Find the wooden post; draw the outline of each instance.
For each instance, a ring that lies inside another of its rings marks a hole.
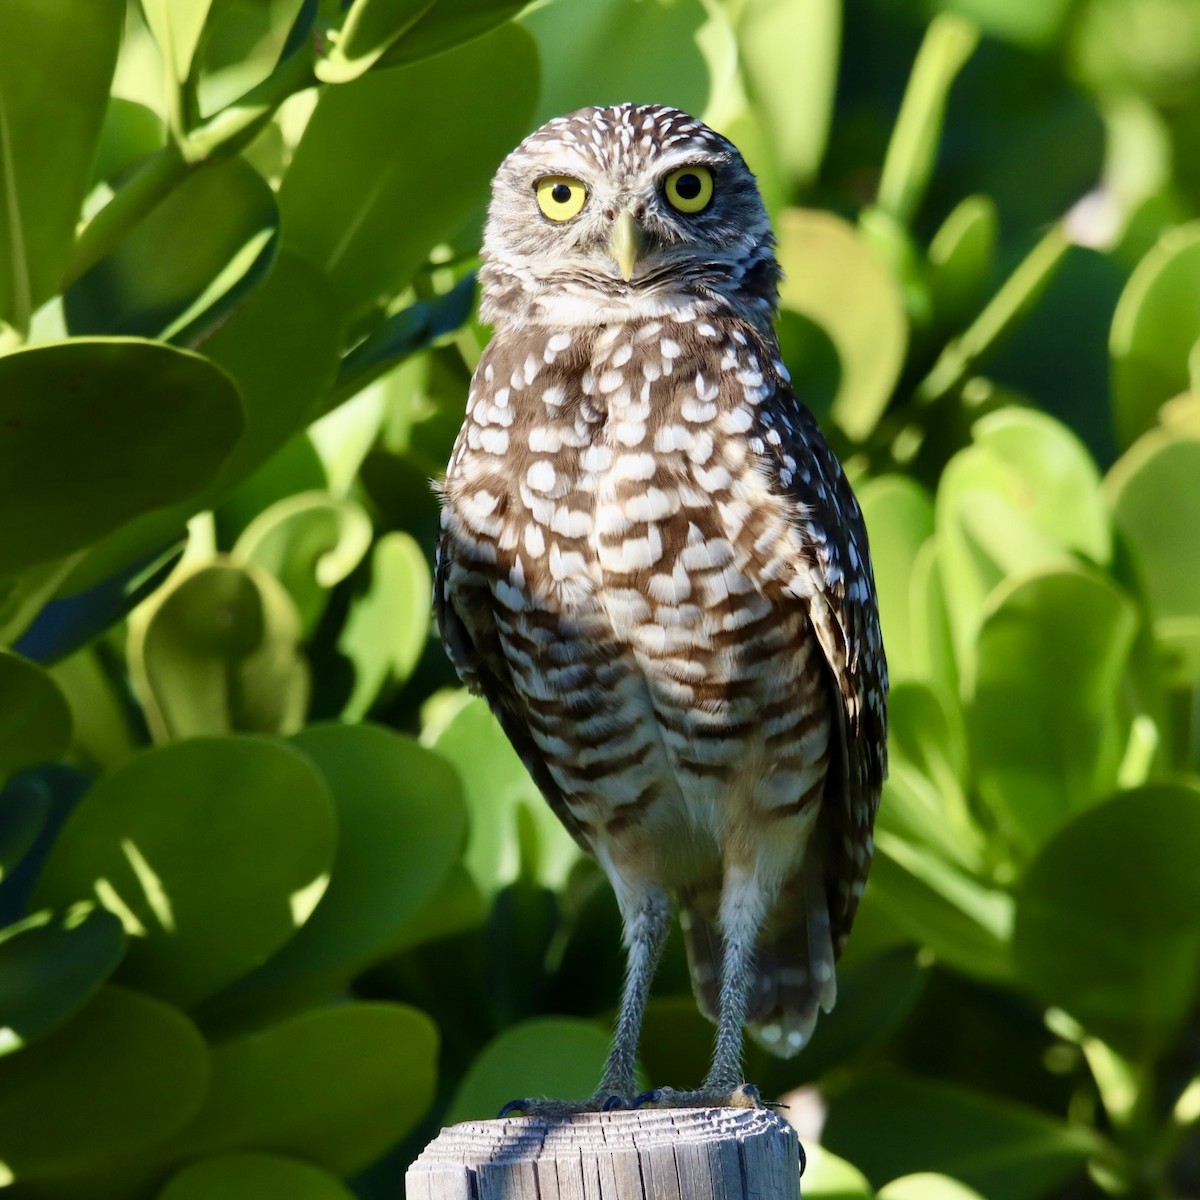
[[[564,1119],[517,1117],[459,1124],[442,1130],[409,1168],[406,1178],[407,1200],[800,1200],[800,1149],[796,1132],[770,1109],[705,1109],[644,1109],[580,1114]]]

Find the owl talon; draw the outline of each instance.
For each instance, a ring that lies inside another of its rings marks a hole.
[[[707,1088],[691,1091],[680,1091],[670,1088],[663,1088],[648,1090],[635,1097],[632,1107],[692,1108],[729,1107],[751,1109],[775,1107],[763,1101],[758,1088],[752,1084],[746,1084],[729,1092]]]
[[[612,1094],[605,1098],[601,1105],[601,1111],[606,1112],[625,1109],[629,1106],[624,1097],[618,1094]],[[633,1106],[637,1106],[636,1099]]]
[[[528,1098],[512,1100],[505,1104],[497,1115],[497,1119],[502,1119],[511,1115],[526,1115],[527,1111],[535,1106],[536,1102]]]

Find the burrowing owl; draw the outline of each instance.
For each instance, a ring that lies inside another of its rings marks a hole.
[[[589,1108],[631,1102],[641,1016],[675,903],[680,911],[697,999],[718,1027],[713,1064],[700,1091],[670,1094],[671,1103],[746,1103],[741,1064],[743,1025],[769,1050],[786,1056],[799,1050],[835,999],[835,962],[847,936],[871,860],[873,820],[886,767],[886,674],[867,539],[859,505],[812,416],[796,399],[773,332],[779,274],[769,221],[753,178],[736,147],[697,120],[671,107],[626,105],[580,110],[537,129],[504,161],[495,178],[485,237],[481,316],[496,329],[475,374],[445,483],[435,597],[441,633],[461,678],[487,700],[553,810],[611,879],[622,913],[629,965],[610,1059]]]

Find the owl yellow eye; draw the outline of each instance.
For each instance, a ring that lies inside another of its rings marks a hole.
[[[664,188],[667,199],[673,208],[683,213],[692,214],[702,212],[709,204],[713,194],[713,180],[711,172],[705,167],[697,165],[680,168],[667,176]]]
[[[573,218],[581,211],[587,198],[587,190],[579,180],[561,176],[551,176],[539,180],[536,186],[537,201],[541,212],[549,219],[560,222]]]

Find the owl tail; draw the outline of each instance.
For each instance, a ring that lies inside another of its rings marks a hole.
[[[796,1055],[807,1043],[816,1024],[819,1010],[831,1011],[836,999],[835,953],[824,883],[819,866],[783,889],[760,936],[749,992],[747,1029],[752,1039],[773,1055],[786,1058]],[[722,942],[716,920],[716,895],[695,892],[680,896],[681,921],[694,991],[699,1007],[710,1020],[717,1020]]]

